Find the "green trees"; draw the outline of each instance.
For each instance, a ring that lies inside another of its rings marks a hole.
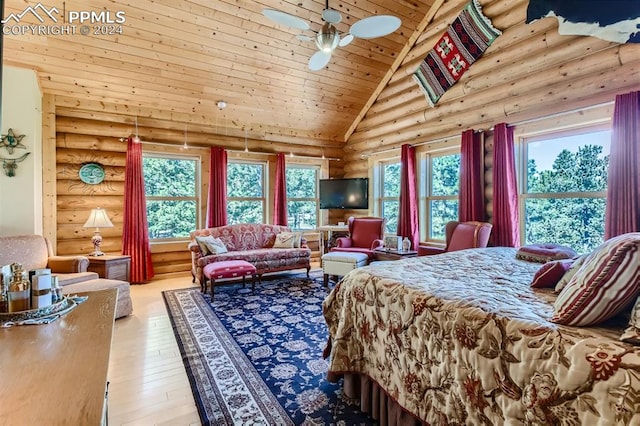
[[[401,164],[398,162],[384,164],[382,168],[382,180],[383,184],[382,199],[382,215],[380,216],[387,218],[386,227],[386,232],[391,233],[396,233],[398,228],[399,202],[401,177],[400,172]]]
[[[228,224],[243,223],[264,223],[265,219],[264,214],[265,210],[264,203],[264,174],[265,166],[261,163],[233,163],[229,162],[227,169],[227,197],[228,203],[227,208]]]
[[[599,145],[583,145],[575,153],[563,148],[554,161],[551,169],[538,171],[535,160],[528,160],[527,195],[525,202],[525,243],[560,243],[569,246],[582,253],[590,251],[603,241],[604,231],[604,215],[606,203],[607,176],[609,157],[602,155],[603,147]]]
[[[144,178],[149,235],[150,239],[188,237],[190,231],[196,229],[196,161],[189,159],[166,158],[145,156],[143,160],[143,174]]]
[[[458,205],[460,162],[460,154],[453,154],[451,155],[435,156],[431,157],[431,178],[429,207],[430,215],[430,227],[429,234],[430,238],[434,239],[445,240],[445,226],[447,222],[454,220],[458,220]]]
[[[315,229],[317,225],[317,219],[318,205],[316,199],[318,175],[318,168],[314,167],[302,167],[292,166],[286,168],[287,205],[288,213],[288,226],[294,229]]]

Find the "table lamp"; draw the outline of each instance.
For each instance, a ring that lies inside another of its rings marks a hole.
[[[99,228],[113,227],[112,223],[108,217],[106,211],[99,207],[92,210],[88,219],[83,227],[90,228],[88,227],[95,228],[94,234],[91,239],[91,241],[94,247],[94,252],[90,253],[89,256],[101,256],[105,254],[100,250],[100,246],[102,241],[102,237],[100,233]]]

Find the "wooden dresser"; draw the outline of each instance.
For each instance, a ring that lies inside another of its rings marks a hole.
[[[0,425],[100,425],[106,423],[106,394],[109,359],[114,323],[117,289],[109,289],[87,293],[88,299],[73,310],[50,324],[19,326],[0,328]]]

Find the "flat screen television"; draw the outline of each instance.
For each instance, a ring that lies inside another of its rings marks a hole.
[[[320,209],[368,209],[368,178],[345,178],[341,179],[319,179],[319,189]]]

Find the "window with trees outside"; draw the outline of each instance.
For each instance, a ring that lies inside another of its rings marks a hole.
[[[199,166],[199,159],[191,157],[161,155],[155,154],[143,154],[143,173],[144,179],[149,238],[153,240],[164,239],[184,239],[189,237],[189,233],[197,228],[197,214],[199,202],[198,194]]]
[[[399,161],[393,162],[384,162],[380,163],[380,177],[379,181],[381,186],[379,192],[380,195],[378,209],[379,207],[380,216],[386,218],[386,233],[397,233],[399,209],[400,185],[400,173],[401,165]]]
[[[319,166],[286,166],[287,207],[288,211],[288,226],[293,229],[302,230],[311,229],[315,229],[317,225],[319,199],[318,201],[318,180]]]
[[[426,172],[426,176],[421,205],[425,216],[426,231],[426,238],[430,241],[445,241],[445,226],[447,222],[458,220],[460,159],[460,153],[449,152],[447,153],[427,154],[422,164]]]
[[[233,162],[229,161],[227,167],[227,212],[229,224],[244,223],[266,223],[266,201],[265,196],[266,180],[266,164],[258,162]]]
[[[580,134],[571,134],[547,135],[523,140],[521,167],[522,184],[521,221],[521,233],[524,237],[524,243],[556,243],[569,246],[580,253],[589,252],[604,241],[604,218],[606,202],[607,180],[611,131],[599,129],[583,129]]]

